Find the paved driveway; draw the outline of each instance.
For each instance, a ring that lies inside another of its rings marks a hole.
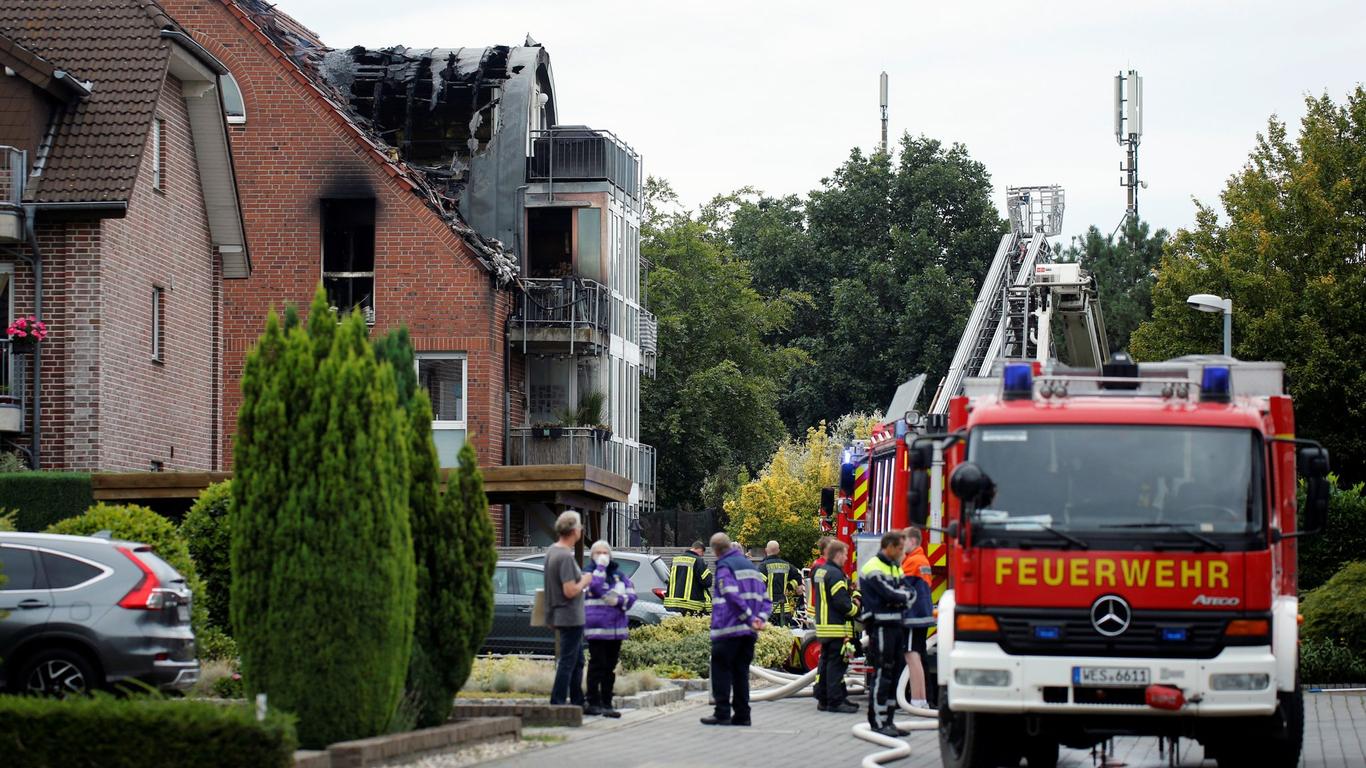
[[[754,704],[754,728],[704,727],[697,720],[708,711],[704,697],[663,712],[649,710],[630,712],[618,722],[590,719],[584,728],[564,732],[569,738],[559,745],[530,750],[486,765],[503,767],[552,768],[587,766],[594,768],[700,768],[704,766],[762,765],[767,766],[857,766],[863,756],[877,748],[850,736],[848,730],[864,716],[817,713],[811,698]],[[1305,768],[1355,768],[1366,765],[1366,695],[1319,693],[1306,695]],[[1166,768],[1167,758],[1158,754],[1157,739],[1117,739],[1111,764],[1124,763],[1128,768]],[[912,757],[891,764],[899,768],[939,768],[937,737],[931,730],[908,737],[913,750]],[[1179,767],[1215,766],[1213,761],[1205,761],[1198,742],[1182,740]],[[1069,768],[1092,768],[1096,763],[1089,751],[1065,750],[1059,765]]]

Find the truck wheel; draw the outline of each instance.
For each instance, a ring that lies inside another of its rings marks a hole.
[[[950,710],[946,686],[939,686],[939,737],[942,765],[946,768],[996,768],[1000,764],[1002,735],[998,729],[993,729],[989,717],[979,713],[955,713]],[[1010,747],[1015,744],[1010,739]]]
[[[1282,692],[1278,696],[1279,705],[1275,714],[1268,718],[1249,719],[1247,729],[1239,729],[1240,736],[1236,742],[1220,744],[1215,752],[1219,768],[1231,768],[1235,766],[1259,765],[1271,768],[1294,768],[1298,765],[1302,747],[1304,727],[1304,711],[1303,694],[1297,683],[1296,689],[1289,693]]]
[[[1056,768],[1059,758],[1059,744],[1055,741],[1037,737],[1028,737],[1023,745],[1024,758],[1028,768]]]
[[[801,666],[801,671],[805,672],[809,672],[816,669],[818,664],[821,653],[821,647],[819,639],[813,636],[804,640],[800,646],[799,655],[799,662]]]

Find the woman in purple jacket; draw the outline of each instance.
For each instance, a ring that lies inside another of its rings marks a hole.
[[[611,557],[611,546],[600,539],[591,546],[592,576],[585,602],[585,635],[590,656],[587,672],[587,685],[585,714],[619,718],[621,713],[613,708],[613,692],[621,645],[628,635],[628,622],[627,613],[636,600],[636,594],[632,583],[619,569]]]

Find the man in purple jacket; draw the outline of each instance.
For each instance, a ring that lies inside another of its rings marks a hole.
[[[749,667],[753,660],[758,631],[764,628],[772,607],[761,572],[725,534],[718,532],[711,537],[710,544],[717,559],[713,588],[713,605],[711,625],[711,674],[714,705],[714,715],[700,719],[704,725],[750,726],[751,722],[749,694]]]
[[[618,662],[622,643],[628,636],[628,612],[636,600],[636,593],[632,583],[612,559],[610,544],[600,539],[591,546],[592,577],[585,602],[585,636],[589,651],[585,714],[619,718],[620,714],[613,706],[615,671]]]

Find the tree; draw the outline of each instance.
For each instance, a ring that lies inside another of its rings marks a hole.
[[[749,546],[759,546],[770,540],[777,540],[787,557],[803,562],[813,552],[821,531],[817,514],[821,489],[836,484],[839,444],[831,440],[823,422],[809,430],[801,441],[786,440],[780,445],[757,477],[741,486],[736,494],[724,503],[728,518],[727,533],[735,540]]]
[[[990,177],[962,146],[908,135],[902,137],[898,159],[879,152],[867,157],[858,150],[803,201],[790,197],[773,200],[745,191],[733,197],[734,212],[720,219],[735,253],[749,260],[758,284],[769,297],[801,296],[787,331],[770,336],[772,341],[803,351],[814,364],[793,368],[781,390],[780,411],[791,433],[846,412],[884,407],[896,386],[917,373],[929,373],[932,385],[944,374],[1004,225],[990,200]]]
[[[408,509],[410,421],[399,403],[394,367],[375,358],[364,320],[356,313],[336,322],[319,287],[305,322],[285,332],[272,311],[263,336],[247,357],[243,375],[243,397],[234,456],[231,613],[248,694],[268,693],[272,706],[296,714],[301,744],[308,748],[375,735],[388,729],[402,694],[412,644],[416,578]]]
[[[474,446],[467,442],[461,449],[458,458],[459,468],[449,476],[443,507],[456,524],[455,534],[460,546],[461,579],[458,587],[454,588],[445,614],[454,618],[464,627],[458,643],[454,637],[448,640],[446,656],[442,658],[449,694],[452,698],[469,676],[475,658],[492,626],[494,610],[493,578],[497,557],[493,528],[488,511],[488,504]]]
[[[652,416],[643,423],[643,440],[658,447],[660,457],[658,487],[662,507],[702,504],[700,489],[712,475],[733,476],[742,468],[758,468],[784,431],[777,413],[778,384],[790,367],[801,364],[802,357],[779,345],[766,344],[766,339],[790,322],[793,304],[785,299],[767,299],[754,289],[748,265],[735,257],[723,236],[699,217],[665,208],[676,200],[665,183],[651,179],[648,211],[654,211],[642,227],[642,255],[654,264],[647,283],[650,303],[659,320],[661,349],[656,378],[643,386],[642,410]]]
[[[231,540],[228,516],[231,503],[231,480],[211,485],[202,492],[191,507],[180,529],[192,559],[204,583],[204,591],[195,594],[195,601],[205,607],[209,623],[225,632],[230,630],[229,606],[231,582],[230,558]]]
[[[1091,225],[1083,236],[1074,238],[1070,246],[1061,252],[1059,260],[1079,262],[1094,278],[1105,322],[1107,341],[1112,352],[1128,349],[1131,333],[1152,315],[1152,289],[1156,279],[1156,269],[1169,234],[1164,228],[1150,234],[1147,222],[1128,219],[1120,239],[1103,235],[1097,227]]]
[[[1211,293],[1233,298],[1233,353],[1241,359],[1284,361],[1289,389],[1296,401],[1297,434],[1322,440],[1332,452],[1334,467],[1349,484],[1366,479],[1366,360],[1359,352],[1366,344],[1366,185],[1366,90],[1358,86],[1341,107],[1325,96],[1309,99],[1298,136],[1292,141],[1284,124],[1272,117],[1242,170],[1230,178],[1221,197],[1228,219],[1223,223],[1211,206],[1198,205],[1195,228],[1179,230],[1164,251],[1153,293],[1153,317],[1132,335],[1131,350],[1137,359],[1158,360],[1186,354],[1219,352],[1222,327],[1218,317],[1191,311],[1185,304],[1188,294]]]

